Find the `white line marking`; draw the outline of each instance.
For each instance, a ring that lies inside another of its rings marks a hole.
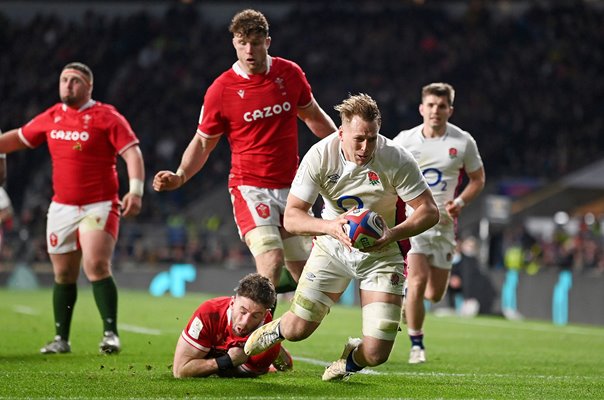
[[[37,315],[41,314],[38,311],[31,307],[23,305],[14,305],[13,307],[13,311],[17,313],[29,315]]]
[[[598,376],[587,376],[583,375],[579,376],[569,376],[563,375],[559,376],[549,375],[528,375],[488,373],[455,373],[433,372],[402,371],[398,372],[380,372],[365,368],[358,373],[362,374],[392,376],[406,376],[429,377],[450,377],[473,378],[479,379],[484,377],[497,378],[517,378],[521,377],[526,378],[546,380],[565,380],[570,379],[593,380],[599,380],[602,378]],[[299,361],[314,365],[326,367],[331,363],[320,360],[304,357],[293,357],[295,361]]]
[[[157,329],[150,328],[133,325],[127,324],[119,324],[119,329],[125,331],[136,333],[152,335],[162,335],[161,331]],[[40,313],[39,311],[31,307],[23,305],[14,305],[12,308],[14,312],[21,314],[30,315],[39,315]]]
[[[330,365],[331,363],[323,361],[310,358],[302,357],[293,357],[295,361],[300,361],[305,362],[309,364],[314,365],[326,367]],[[358,372],[361,374],[377,375],[381,375],[384,373],[379,372],[369,369],[364,369]]]
[[[447,322],[455,323],[465,325],[504,328],[520,330],[554,333],[558,334],[563,333],[573,334],[590,335],[602,337],[603,332],[601,328],[596,327],[592,328],[570,327],[550,325],[546,326],[535,326],[529,325],[531,322],[523,322],[519,321],[515,322],[511,322],[506,320],[498,321],[463,319],[451,317],[453,318],[447,318]]]
[[[118,326],[120,330],[136,333],[154,335],[161,335],[162,333],[160,330],[133,325],[127,324],[119,324]]]

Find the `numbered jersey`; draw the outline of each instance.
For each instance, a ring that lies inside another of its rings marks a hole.
[[[428,188],[415,161],[409,152],[382,135],[378,135],[376,147],[373,157],[364,165],[360,166],[345,159],[341,148],[338,134],[334,133],[312,146],[301,162],[289,193],[306,202],[313,204],[320,193],[325,205],[321,215],[325,219],[333,219],[344,212],[354,207],[361,208],[368,208],[380,214],[390,227],[395,226],[396,205],[398,197],[407,202],[417,197]]]
[[[417,161],[424,177],[431,189],[440,212],[440,224],[447,224],[452,221],[445,209],[446,202],[454,199],[461,183],[464,171],[473,172],[481,168],[483,164],[474,139],[469,133],[448,122],[446,132],[442,137],[432,138],[425,138],[422,132],[423,124],[406,131],[402,131],[392,140],[397,144],[401,145],[409,151]],[[408,206],[407,213],[409,215],[414,211]]]

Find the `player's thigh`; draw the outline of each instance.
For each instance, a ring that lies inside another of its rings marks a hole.
[[[341,295],[348,286],[353,277],[350,272],[343,263],[326,252],[319,246],[314,246],[310,256],[305,266],[299,281],[290,309],[291,312],[300,318],[307,321],[320,323],[335,302],[339,299]]]
[[[242,186],[230,187],[229,189],[233,210],[234,217],[241,239],[245,238],[248,232],[256,227],[263,226],[273,226],[280,227],[287,197],[287,189],[270,189],[254,187],[255,186],[240,185]]]
[[[79,226],[79,240],[82,251],[83,263],[83,269],[89,279],[93,281],[106,278],[110,275],[110,261],[112,257],[119,229],[119,215],[118,204],[110,201],[105,201],[84,206],[83,208],[85,215],[81,220]]]
[[[46,227],[47,237],[47,250],[49,254],[65,254],[74,252],[79,250],[78,237],[77,231],[82,215],[81,209],[76,206],[51,202],[47,214],[47,223]],[[64,266],[73,265],[71,262],[67,261],[71,257],[57,257],[57,263]]]
[[[110,260],[113,254],[116,242],[112,235],[105,231],[99,230],[94,231],[90,231],[80,234],[80,242],[82,250],[84,263],[89,262],[106,262]]]

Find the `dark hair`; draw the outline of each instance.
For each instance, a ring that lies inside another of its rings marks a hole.
[[[452,107],[454,102],[455,95],[455,91],[453,87],[447,83],[438,82],[432,83],[427,85],[422,88],[422,101],[426,96],[430,95],[434,95],[440,97],[446,97],[450,106]]]
[[[229,31],[235,35],[238,34],[247,37],[259,34],[266,37],[269,32],[269,25],[267,20],[261,12],[251,9],[245,9],[236,14],[233,18],[229,27]]]
[[[73,69],[77,70],[81,72],[88,77],[90,83],[94,82],[93,81],[93,74],[91,69],[86,65],[80,62],[73,62],[69,63],[63,67],[62,71],[66,69]]]
[[[256,303],[260,304],[268,309],[275,305],[277,295],[274,286],[269,279],[257,273],[250,273],[241,279],[235,290],[236,295],[248,298]]]
[[[371,122],[376,121],[381,126],[382,119],[381,114],[376,102],[367,94],[362,93],[355,95],[351,95],[340,104],[335,106],[334,109],[339,112],[342,120],[351,121],[354,116],[360,116],[364,121]]]

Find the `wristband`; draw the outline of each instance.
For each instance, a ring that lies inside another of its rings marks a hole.
[[[460,208],[463,208],[465,206],[465,202],[464,201],[461,197],[458,197],[453,200],[453,204]]]
[[[220,370],[225,370],[229,369],[234,368],[234,366],[232,360],[228,354],[225,354],[221,356],[216,358],[215,360],[218,366],[219,371]]]
[[[144,192],[144,183],[141,179],[135,178],[133,178],[129,180],[129,193],[133,194],[137,196],[142,197]]]
[[[185,183],[187,181],[187,177],[184,170],[182,168],[178,168],[177,172],[176,170],[176,175],[180,177],[181,179],[181,185]]]

